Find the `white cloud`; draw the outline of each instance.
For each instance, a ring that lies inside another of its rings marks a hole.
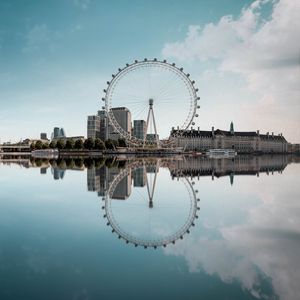
[[[263,18],[262,10],[268,1],[262,1],[258,0],[242,10],[241,15],[236,19],[231,16],[223,16],[217,24],[209,23],[202,28],[196,25],[190,26],[185,40],[165,44],[162,52],[165,57],[172,57],[182,61],[212,61],[217,63],[217,71],[223,72],[240,74],[246,80],[248,92],[255,100],[242,107],[240,113],[244,114],[250,125],[258,124],[271,129],[271,125],[277,124],[273,131],[285,130],[295,140],[300,139],[300,74],[299,70],[300,50],[300,25],[299,21],[300,11],[300,2],[292,0],[282,0],[278,2],[272,2],[272,12],[268,20]],[[276,109],[279,115],[272,115],[268,109]],[[270,104],[270,98],[272,103],[273,108]]]
[[[296,176],[299,171],[299,165],[288,167],[285,175],[266,176],[256,181],[239,181],[239,188],[240,198],[244,200],[243,195],[251,196],[252,200],[257,198],[262,201],[246,209],[248,213],[243,219],[242,224],[235,223],[227,224],[221,219],[218,224],[212,224],[201,234],[192,234],[172,247],[167,247],[164,252],[168,255],[184,256],[191,272],[197,272],[204,270],[207,274],[219,276],[222,281],[231,283],[237,280],[241,283],[242,287],[250,291],[255,297],[260,298],[271,299],[263,290],[263,279],[271,282],[275,294],[281,299],[294,300],[300,299],[299,283],[300,277],[299,247],[300,243],[300,221],[299,216],[300,204],[298,200],[300,196],[300,190],[296,188],[297,184]],[[207,238],[209,230],[217,231],[220,237],[216,239]],[[247,201],[239,201],[233,210],[239,210],[247,205]],[[212,198],[205,205],[214,205],[210,203],[219,200]],[[199,219],[205,221],[206,216],[201,215]],[[222,219],[226,217],[226,212],[222,211]],[[205,211],[205,206],[201,211]]]

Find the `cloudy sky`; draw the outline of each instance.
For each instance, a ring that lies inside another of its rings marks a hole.
[[[101,106],[101,93],[110,74],[128,62],[146,57],[166,58],[183,66],[195,78],[201,98],[201,108],[196,125],[208,130],[213,126],[228,130],[230,121],[234,122],[236,130],[260,130],[266,132],[283,133],[290,142],[300,142],[300,74],[299,70],[300,34],[300,2],[293,0],[269,1],[248,1],[244,0],[210,1],[189,0],[185,1],[120,1],[71,0],[49,1],[32,1],[0,0],[0,142],[30,137],[38,137],[40,132],[51,133],[53,126],[63,126],[68,135],[86,135],[86,116],[95,113]]]

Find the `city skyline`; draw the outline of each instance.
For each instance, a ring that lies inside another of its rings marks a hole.
[[[34,0],[27,5],[13,1],[0,1],[0,20],[0,137],[1,141],[18,141],[27,137],[38,138],[41,132],[51,133],[53,126],[63,127],[72,136],[86,135],[86,117],[101,109],[102,91],[112,73],[125,64],[144,57],[166,59],[184,67],[193,77],[199,90],[201,108],[195,126],[210,130],[211,126],[227,129],[229,121],[233,121],[239,130],[282,133],[289,142],[297,143],[300,139],[299,68],[299,24],[298,19],[300,4],[295,1],[228,1],[221,3],[217,1],[189,1],[184,3],[167,1],[151,1],[141,4],[136,1],[118,1],[110,3],[82,0],[70,1],[54,1],[46,5]]]

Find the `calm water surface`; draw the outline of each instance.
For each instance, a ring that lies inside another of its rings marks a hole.
[[[25,159],[17,162],[0,160],[0,299],[28,300],[35,299],[248,299],[300,299],[300,169],[299,158],[280,156],[245,157],[230,159],[187,158],[92,161],[88,160],[30,161]]]

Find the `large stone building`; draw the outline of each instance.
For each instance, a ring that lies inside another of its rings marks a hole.
[[[268,134],[260,134],[259,131],[241,132],[234,131],[233,125],[231,122],[230,131],[218,130],[214,130],[213,126],[211,131],[204,131],[199,129],[184,130],[172,129],[171,136],[175,137],[175,142],[178,147],[182,147],[186,150],[197,151],[205,151],[209,149],[233,149],[240,153],[286,153],[288,149],[288,143],[282,134],[277,135],[266,133]]]

